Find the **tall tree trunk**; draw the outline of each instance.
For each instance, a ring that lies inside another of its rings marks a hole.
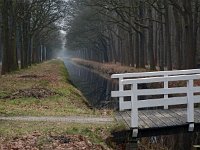
[[[171,44],[170,33],[170,29],[169,14],[169,5],[167,0],[164,0],[165,12],[165,16],[164,14],[165,18],[165,41],[166,41],[165,45],[165,49],[166,53],[165,52],[167,62],[167,66],[168,70],[172,70],[172,63],[171,56],[172,58],[171,53]]]
[[[186,46],[187,63],[187,69],[191,69],[196,67],[196,51],[195,47],[196,49],[195,43],[194,41],[196,40],[194,36],[194,29],[193,22],[192,7],[191,0],[183,0],[183,4],[185,9],[184,14],[185,28],[186,40],[185,38]]]
[[[175,8],[173,9],[175,21],[176,35],[175,39],[176,53],[176,65],[177,69],[181,69],[182,65],[181,66],[182,62],[181,49],[181,42],[182,26],[181,17],[177,10]]]
[[[3,1],[2,10],[2,16],[3,26],[2,24],[3,30],[3,51],[3,55],[2,68],[2,72],[0,73],[4,74],[8,73],[12,71],[18,70],[18,65],[16,43],[16,23],[15,8],[15,2],[13,5],[13,1],[9,0],[5,0]]]
[[[140,57],[139,66],[141,68],[145,68],[144,56],[145,54],[144,55],[145,51],[145,34],[144,29],[140,27],[140,31],[139,35],[140,39],[140,44],[139,59]],[[144,19],[144,9],[145,5],[144,7],[144,2],[140,1],[139,4],[139,18],[141,18],[141,24],[144,24],[143,17]]]
[[[155,70],[155,61],[154,57],[153,44],[153,38],[154,40],[153,33],[153,23],[150,19],[149,22],[149,32],[148,37],[149,35],[148,39],[148,43],[149,53],[149,58],[150,68],[151,70]],[[149,18],[153,18],[152,12],[152,8],[149,6],[148,10]]]

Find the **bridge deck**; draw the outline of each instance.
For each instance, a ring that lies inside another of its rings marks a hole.
[[[139,130],[157,128],[174,127],[178,126],[182,126],[187,125],[187,113],[186,108],[181,108],[177,109],[171,109],[165,110],[161,109],[151,110],[139,110]],[[117,115],[116,119],[119,121],[119,120],[125,122],[126,126],[130,128],[131,116],[130,111],[125,111],[123,112],[118,112]],[[195,108],[194,118],[195,122],[195,124],[200,124],[200,108]]]

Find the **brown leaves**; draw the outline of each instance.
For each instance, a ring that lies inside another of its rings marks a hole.
[[[133,67],[125,66],[123,66],[120,64],[103,63],[100,63],[92,61],[84,60],[76,58],[73,58],[72,60],[79,64],[84,66],[98,71],[104,74],[109,75],[117,73],[135,72],[144,72],[148,70],[146,69],[140,69],[142,68],[138,69]]]
[[[3,143],[0,143],[0,148],[3,150],[40,150],[37,147],[36,142],[37,144],[37,140],[40,135],[41,134],[36,134],[35,133],[25,136],[23,136],[20,138],[17,137],[12,139],[8,141],[4,141]]]
[[[56,95],[56,93],[51,91],[51,90],[44,88],[28,88],[30,89],[17,90],[19,91],[15,92],[8,96],[4,97],[4,99],[13,99],[25,97],[33,97],[39,99],[46,98],[50,96]]]
[[[27,75],[23,75],[19,76],[19,78],[23,78],[30,79],[43,77],[44,76],[39,76],[35,74],[25,74]]]
[[[20,138],[14,138],[8,141],[5,140],[3,141],[0,140],[0,148],[3,150],[37,150],[41,149],[50,150],[91,150],[102,150],[106,149],[102,146],[100,145],[97,145],[93,143],[85,137],[80,135],[69,135],[49,136],[44,138],[46,138],[48,142],[45,142],[41,143],[41,139],[42,135],[38,133],[34,133],[29,135],[23,136]],[[40,143],[39,145],[37,144]]]

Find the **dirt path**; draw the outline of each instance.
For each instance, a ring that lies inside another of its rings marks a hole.
[[[90,123],[99,124],[111,123],[114,122],[114,119],[109,117],[87,117],[75,116],[59,117],[39,117],[25,116],[22,116],[18,117],[0,117],[0,122],[1,120],[14,121],[43,121],[54,122],[58,122],[75,123],[82,123],[86,124]]]

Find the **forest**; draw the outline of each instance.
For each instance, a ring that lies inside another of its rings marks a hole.
[[[153,70],[189,69],[198,67],[200,52],[200,32],[199,28],[200,22],[200,0],[69,0],[68,2],[67,15],[65,19],[66,37],[66,46],[69,51],[69,54],[75,57],[102,62],[119,63],[122,65],[133,66],[139,68],[149,68]]]
[[[60,47],[62,40],[60,35],[60,31],[62,28],[62,20],[65,16],[66,8],[65,1],[61,0],[0,0],[0,20],[1,24],[0,41],[0,63],[2,61],[2,69],[1,74],[5,74],[19,69],[20,68],[26,68],[34,63],[38,63],[47,59],[51,58],[54,53],[55,49]]]
[[[0,63],[2,60],[2,69],[1,74],[3,74],[17,70],[20,68],[26,68],[31,65],[53,57],[58,50],[61,49],[63,41],[60,30],[66,31],[65,46],[69,56],[101,62],[117,63],[123,66],[130,66],[138,68],[147,68],[152,70],[190,69],[199,67],[200,61],[200,32],[199,28],[200,22],[200,0],[0,0],[0,20],[1,24],[0,39]]]

